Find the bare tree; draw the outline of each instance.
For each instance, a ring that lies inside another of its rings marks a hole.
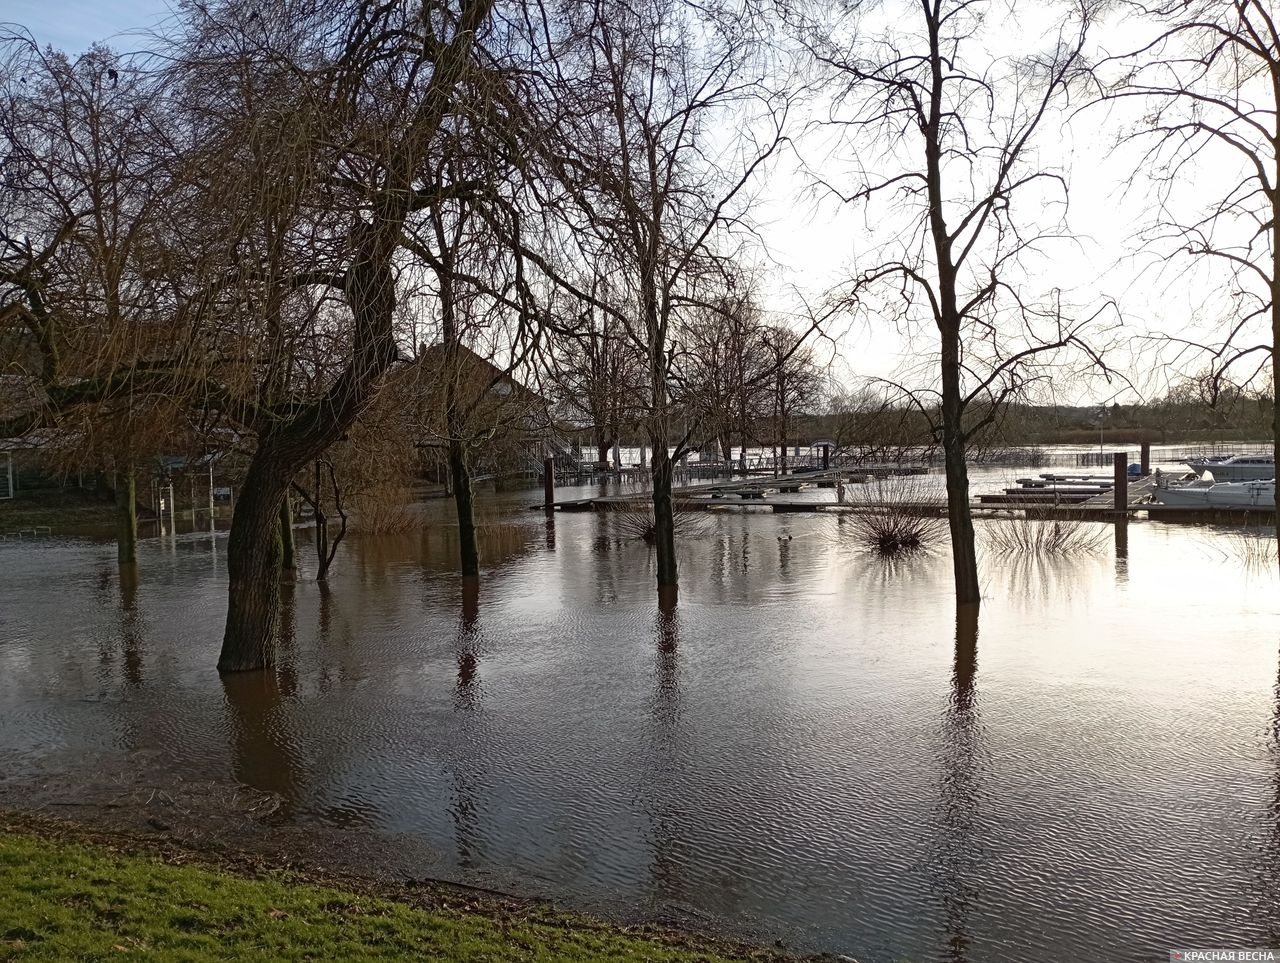
[[[199,427],[172,393],[172,379],[150,377],[154,362],[170,353],[179,335],[169,310],[170,294],[164,278],[163,223],[166,216],[166,108],[158,84],[132,61],[98,45],[73,61],[54,51],[40,51],[28,36],[0,33],[0,179],[0,376],[6,384],[5,410],[0,412],[0,435],[11,436],[42,427],[39,440],[46,463],[68,469],[98,468],[113,475],[119,511],[118,554],[122,565],[136,561],[135,475],[141,463],[163,450],[178,453],[200,448]],[[56,412],[72,409],[72,413],[54,423]]]
[[[689,405],[698,411],[703,435],[715,439],[722,459],[728,465],[731,461],[735,436],[740,444],[740,465],[745,471],[745,453],[751,442],[759,440],[755,429],[767,407],[769,364],[778,359],[766,343],[766,329],[752,289],[738,283],[731,274],[729,290],[705,309],[696,313],[685,329],[681,357],[681,392]]]
[[[170,131],[169,217],[157,234],[158,261],[168,269],[173,347],[157,357],[128,353],[106,372],[84,374],[45,388],[42,403],[5,426],[14,431],[52,424],[73,408],[124,394],[167,391],[213,413],[253,449],[228,544],[229,602],[219,669],[232,672],[271,666],[278,618],[281,508],[293,480],[335,442],[370,403],[399,354],[396,325],[404,228],[459,191],[441,163],[449,121],[457,112],[461,80],[478,69],[473,51],[492,9],[492,0],[461,4],[393,2],[376,6],[357,0],[321,5],[291,0],[271,5],[228,0],[186,7],[180,32],[166,43],[162,83],[174,127]]]
[[[918,409],[907,402],[897,390],[873,384],[839,394],[832,399],[826,421],[838,450],[846,457],[857,461],[894,462],[905,460],[910,454],[917,457],[920,450],[934,442],[929,425],[921,416]]]
[[[775,455],[774,464],[775,474],[785,474],[787,469],[787,450],[793,418],[798,414],[811,412],[820,400],[826,386],[826,378],[812,347],[795,331],[785,326],[773,325],[763,328],[761,339],[765,363],[762,369],[768,373],[765,388],[768,404],[768,415]]]
[[[643,408],[637,402],[645,388],[643,376],[646,362],[613,312],[599,309],[596,302],[613,303],[606,278],[597,276],[581,286],[590,293],[592,300],[574,303],[571,316],[561,323],[551,348],[551,374],[560,408],[569,420],[586,426],[591,435],[598,464],[607,463],[611,447],[620,441],[624,431],[635,428]]]
[[[676,428],[680,413],[673,392],[675,360],[689,312],[706,303],[728,273],[735,227],[743,227],[748,185],[784,141],[785,98],[765,86],[758,45],[747,29],[752,22],[746,9],[708,7],[676,0],[644,0],[639,4],[597,0],[560,9],[567,33],[545,52],[556,71],[548,90],[562,122],[549,161],[565,188],[578,259],[611,278],[608,300],[576,286],[573,293],[611,315],[646,361],[643,428],[652,450],[651,470],[659,596],[673,603],[678,592],[672,496],[674,464],[687,450],[698,424]]]
[[[1280,380],[1280,252],[1280,22],[1273,4],[1264,0],[1169,0],[1128,5],[1156,34],[1138,50],[1117,59],[1128,68],[1107,95],[1112,99],[1138,98],[1144,110],[1132,137],[1149,141],[1140,176],[1153,182],[1159,199],[1158,218],[1147,239],[1161,254],[1175,253],[1224,268],[1228,298],[1218,339],[1207,343],[1176,336],[1174,340],[1210,361],[1209,380],[1250,383],[1263,371],[1273,390]],[[1280,457],[1280,408],[1273,409],[1272,439]]]
[[[444,450],[459,528],[460,571],[465,580],[479,576],[472,476],[476,456],[501,438],[543,433],[549,417],[540,398],[515,378],[540,343],[540,328],[535,322],[538,307],[526,289],[513,298],[509,292],[522,288],[520,279],[505,275],[514,266],[488,235],[468,236],[478,220],[470,217],[464,201],[449,219],[436,211],[431,242],[415,242],[411,247],[435,272],[440,339],[418,358],[418,395],[412,408],[419,444]]]
[[[893,321],[919,338],[931,328],[937,343],[936,366],[925,385],[901,383],[930,423],[944,450],[957,603],[978,604],[981,597],[970,508],[966,450],[968,440],[990,422],[999,405],[1047,378],[1052,354],[1065,347],[1078,348],[1089,360],[1099,360],[1084,338],[1094,315],[1080,319],[1062,308],[1058,291],[1033,291],[1022,263],[1060,229],[1066,179],[1037,154],[1037,138],[1057,120],[1082,72],[1085,36],[1097,13],[1091,0],[1067,4],[1037,52],[997,55],[1000,27],[987,19],[988,5],[976,0],[903,0],[899,2],[820,6],[818,15],[800,24],[799,34],[825,79],[835,155],[854,166],[850,183],[826,176],[821,183],[842,201],[866,210],[884,239],[836,295],[837,307]],[[1015,11],[1001,4],[1002,24]]]

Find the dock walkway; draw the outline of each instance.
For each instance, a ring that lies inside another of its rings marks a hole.
[[[894,500],[873,500],[864,496],[865,489],[856,488],[845,502],[823,501],[777,497],[815,487],[834,487],[840,479],[855,487],[861,479],[851,469],[825,472],[809,472],[777,478],[683,486],[672,490],[679,511],[737,511],[767,510],[776,513],[841,513],[892,510],[924,515],[946,516],[947,508],[944,494],[932,499]],[[1103,491],[1083,502],[1054,504],[1039,500],[986,503],[973,499],[970,509],[975,516],[1026,513],[1051,517],[1107,522],[1116,520],[1113,490]],[[1240,509],[1207,510],[1197,507],[1169,506],[1147,501],[1155,487],[1155,476],[1130,481],[1123,513],[1129,517],[1141,514],[1153,519],[1182,520],[1240,519]],[[553,508],[567,512],[647,510],[651,503],[643,493],[622,493],[556,501]],[[1273,510],[1249,509],[1250,517],[1264,518],[1275,514]],[[545,504],[532,506],[534,510],[544,510]]]

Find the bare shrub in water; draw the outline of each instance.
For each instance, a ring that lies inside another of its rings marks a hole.
[[[655,543],[656,527],[651,491],[643,485],[630,485],[626,493],[631,496],[626,502],[611,510],[615,531],[624,537],[640,539],[651,545]],[[677,538],[696,536],[706,531],[711,523],[707,513],[676,499],[673,503],[674,531]]]
[[[989,519],[983,526],[988,548],[998,555],[1050,556],[1070,556],[1095,554],[1103,550],[1109,543],[1109,529],[1107,525],[1068,518],[1052,518],[1047,514],[1027,513]]]
[[[639,539],[651,545],[656,543],[656,527],[651,488],[642,481],[634,481],[625,485],[621,493],[629,496],[626,501],[610,510],[615,532],[625,538]],[[674,534],[677,538],[692,537],[704,533],[710,526],[711,520],[706,512],[695,506],[690,506],[688,502],[675,499],[673,503]]]
[[[401,534],[421,527],[423,517],[412,509],[413,491],[406,485],[388,483],[374,485],[355,494],[352,499],[355,529],[364,534],[378,535]]]
[[[655,519],[652,504],[643,505],[635,503],[614,510],[610,513],[614,520],[615,530],[624,537],[640,539],[649,544],[655,544]],[[706,512],[684,507],[678,501],[674,506],[674,530],[677,538],[691,537],[701,534],[707,530],[711,520]]]
[[[858,509],[850,518],[850,525],[846,526],[854,539],[882,557],[898,557],[925,549],[946,537],[948,526],[943,510],[944,504],[939,493],[930,490],[919,476],[892,476],[858,487],[849,502]]]
[[[1250,569],[1257,568],[1276,567],[1280,555],[1277,539],[1273,530],[1251,526],[1247,524],[1231,529],[1226,533],[1226,539],[1215,539],[1213,545],[1229,558]]]

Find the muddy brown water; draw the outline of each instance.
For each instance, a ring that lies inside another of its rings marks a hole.
[[[246,676],[224,684],[213,670],[225,608],[225,536],[197,532],[144,539],[137,584],[118,578],[111,544],[84,538],[0,543],[0,787],[124,774],[132,784],[211,780],[276,794],[283,825],[379,840],[402,855],[395,870],[551,898],[577,908],[681,920],[807,951],[843,952],[864,961],[1156,960],[1176,946],[1280,946],[1280,580],[1228,529],[1133,523],[1127,561],[1111,552],[1056,561],[984,557],[986,596],[975,640],[956,632],[944,552],[889,566],[851,544],[848,522],[817,515],[719,514],[681,546],[682,600],[673,616],[656,611],[651,551],[594,514],[562,514],[548,524],[525,493],[485,499],[484,577],[478,604],[466,604],[452,568],[457,539],[445,502],[428,505],[422,532],[345,543],[326,591],[310,579],[311,556],[285,594],[283,663],[273,682]]]

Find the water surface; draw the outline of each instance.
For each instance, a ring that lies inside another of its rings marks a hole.
[[[651,551],[594,514],[530,514],[528,494],[487,501],[481,597],[466,599],[452,571],[457,539],[444,502],[432,505],[421,533],[344,542],[327,590],[314,582],[306,548],[298,581],[286,587],[283,666],[272,682],[253,675],[222,682],[214,671],[225,605],[225,537],[195,533],[144,540],[137,584],[119,580],[112,545],[83,539],[0,544],[0,780],[14,786],[55,775],[128,770],[142,780],[217,779],[279,794],[284,823],[348,828],[401,846],[409,872],[555,898],[575,907],[688,920],[803,949],[847,953],[863,961],[1161,960],[1173,945],[1280,945],[1280,586],[1272,568],[1244,561],[1241,537],[1226,530],[1133,523],[1127,560],[1103,553],[1055,562],[983,558],[986,595],[979,624],[956,623],[945,553],[887,565],[854,545],[850,523],[829,516],[720,513],[681,547],[682,598],[674,614],[657,611]]]

